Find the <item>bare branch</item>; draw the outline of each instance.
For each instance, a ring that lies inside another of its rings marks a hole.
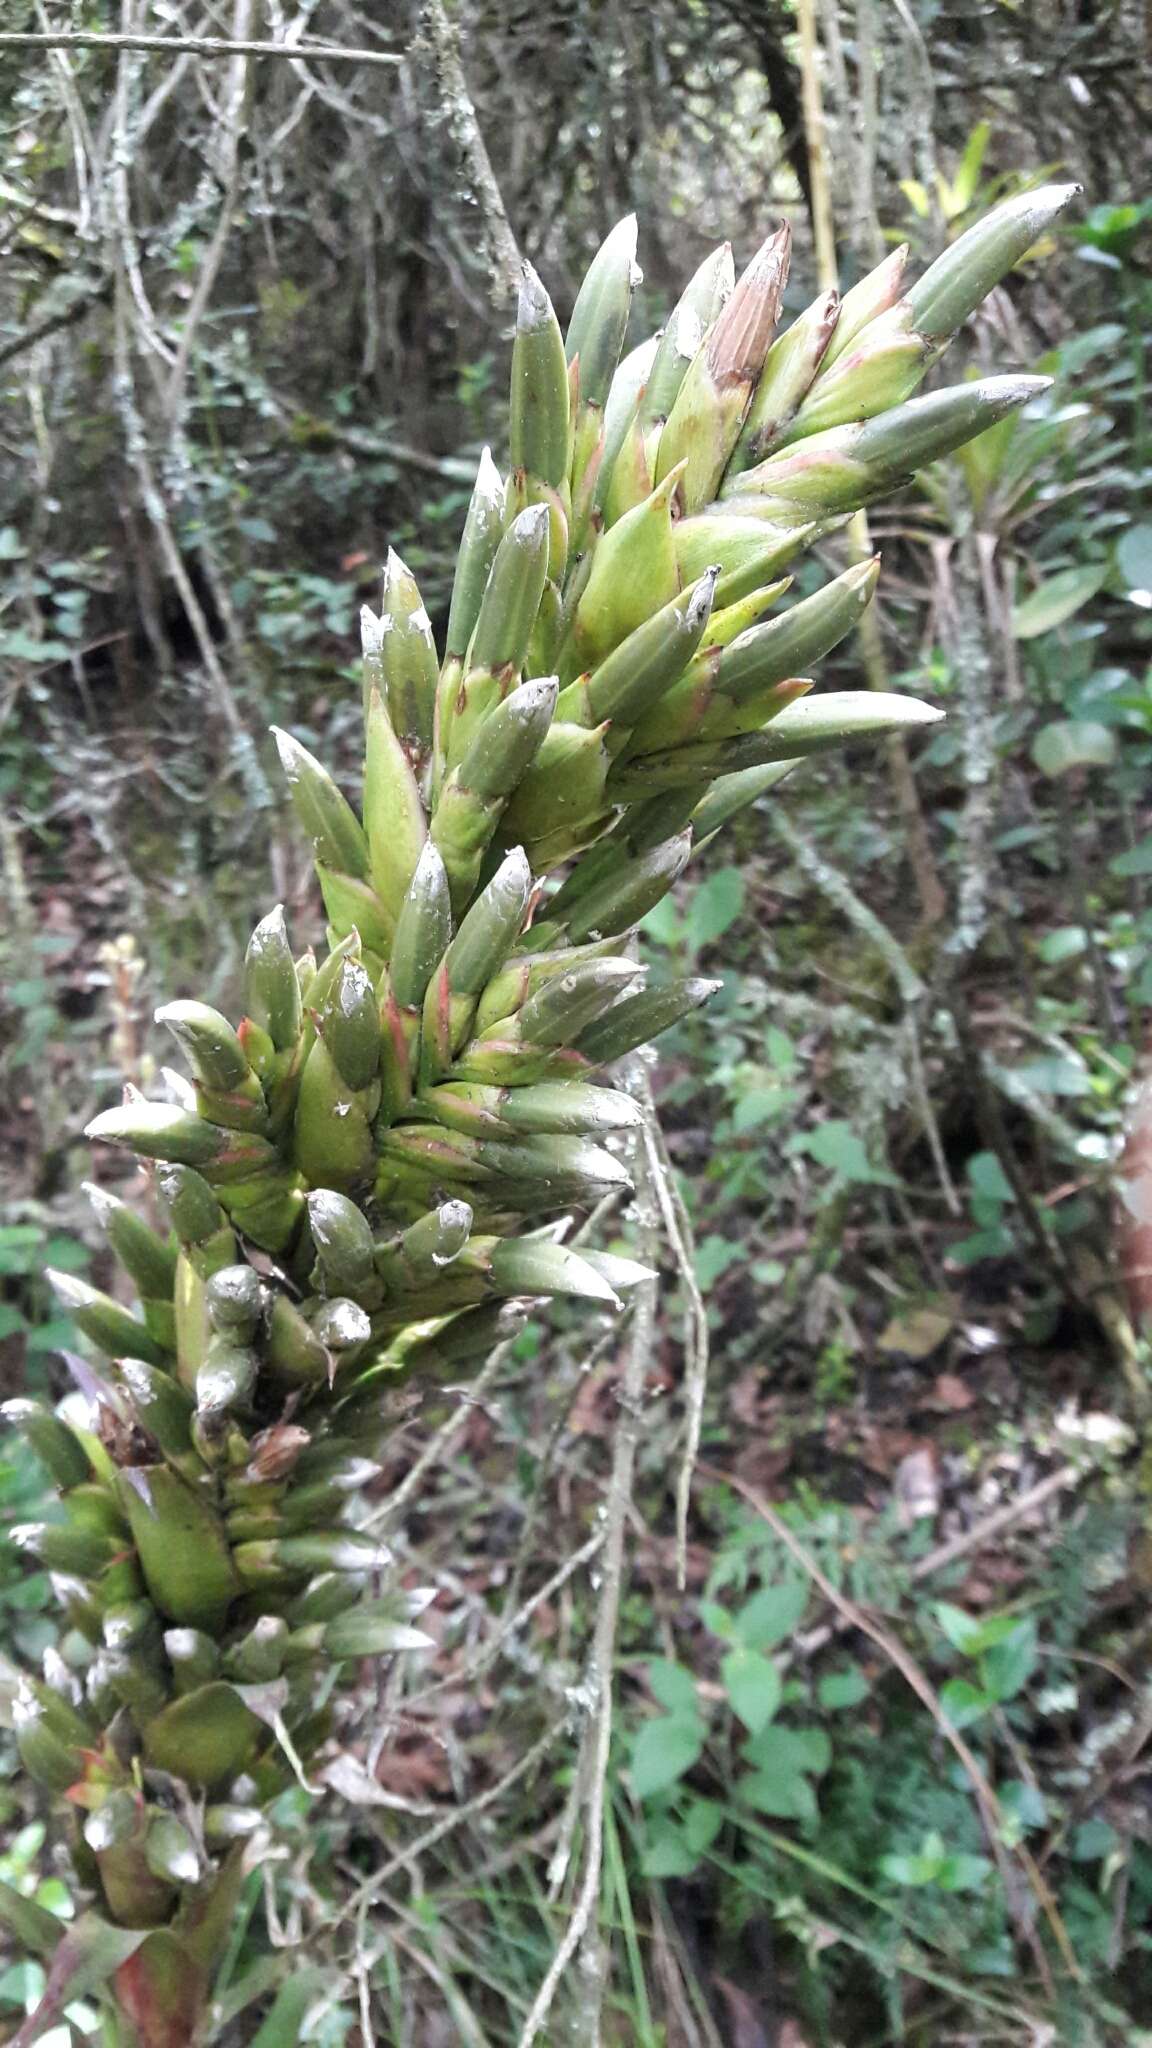
[[[168,52],[212,58],[237,56],[266,57],[294,60],[305,58],[363,66],[394,67],[405,60],[402,52],[356,49],[326,44],[254,42],[214,38],[55,31],[51,32],[0,32],[0,48],[137,50],[148,52]]]
[[[206,311],[223,259],[235,216],[240,184],[240,149],[247,84],[247,59],[237,54],[229,70],[218,175],[223,188],[219,216],[199,273],[183,326],[164,402],[171,421],[180,420],[192,351],[197,330]],[[234,26],[239,30],[247,28],[251,13],[250,0],[237,0]]]
[[[631,1342],[619,1391],[620,1411],[605,1517],[602,1580],[585,1680],[592,1702],[581,1752],[578,1781],[584,1828],[584,1870],[570,1920],[518,2037],[518,2048],[531,2048],[545,2024],[568,1964],[579,1954],[582,1985],[581,2010],[572,2038],[591,2047],[600,2040],[599,2019],[608,1962],[595,1919],[602,1874],[604,1810],[612,1729],[615,1649],[625,1565],[625,1533],[632,1500],[633,1472],[641,1422],[644,1387],[655,1344],[658,1282],[652,1277],[636,1289]],[[637,1146],[637,1204],[642,1218],[640,1258],[650,1260],[656,1245],[656,1200],[649,1143]],[[649,1119],[655,1116],[649,1092],[645,1089]]]
[[[482,217],[488,241],[494,299],[501,300],[516,293],[522,274],[522,258],[491,164],[461,60],[458,33],[440,0],[423,0],[417,46],[430,56],[442,112]]]
[[[0,367],[55,333],[81,320],[94,305],[109,296],[113,281],[111,276],[104,276],[90,289],[72,300],[66,307],[0,345]]]
[[[531,1771],[563,1733],[569,1722],[566,1715],[549,1727],[518,1759],[508,1772],[474,1799],[454,1808],[423,1834],[395,1853],[387,1863],[343,1902],[330,1924],[338,1925],[354,1913],[364,1900],[371,1902],[378,1891],[399,1870],[417,1861],[441,1840],[500,1801],[511,1788]]]
[[[694,1240],[691,1222],[679,1190],[658,1118],[653,1110],[646,1138],[653,1181],[668,1243],[674,1255],[685,1300],[684,1319],[685,1364],[682,1383],[685,1411],[684,1441],[676,1489],[676,1553],[678,1586],[683,1590],[687,1581],[688,1520],[693,1476],[700,1442],[709,1363],[709,1331],[706,1305],[696,1277]]]

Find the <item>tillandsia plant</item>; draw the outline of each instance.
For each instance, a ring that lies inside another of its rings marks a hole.
[[[7,1407],[59,1487],[61,1516],[15,1536],[52,1575],[68,1630],[15,1700],[22,1761],[69,1810],[76,1874],[95,1902],[54,1981],[57,2008],[79,1955],[89,1984],[104,1963],[125,2038],[155,2048],[202,2039],[215,1957],[251,1836],[268,1804],[325,1744],[341,1666],[417,1644],[419,1597],[386,1590],[389,1558],[362,1503],[402,1385],[458,1377],[481,1362],[534,1298],[564,1295],[612,1309],[643,1270],[624,1258],[565,1244],[548,1222],[628,1185],[627,1140],[643,1112],[605,1071],[705,1000],[713,983],[650,984],[628,940],[701,844],[802,760],[852,739],[932,723],[938,712],[911,698],[865,692],[813,694],[806,672],[851,630],[874,591],[876,563],[854,566],[790,609],[778,609],[792,560],[862,505],[1036,396],[1045,380],[1011,375],[912,395],[956,328],[1061,211],[1071,187],[1015,197],[975,227],[910,287],[899,250],[841,298],[827,293],[775,338],[790,249],[786,228],[770,237],[737,282],[727,246],[703,262],[658,336],[623,354],[636,280],[634,221],[615,228],[590,266],[564,337],[544,287],[526,266],[512,351],[510,472],[483,454],[463,532],[443,647],[438,650],[413,576],[390,555],[380,611],[363,614],[365,763],[359,815],[317,759],[285,732],[276,737],[299,822],[312,843],[329,926],[326,958],[295,958],[279,908],[257,925],[246,958],[245,1014],[237,1026],[198,1000],[159,1010],[192,1069],[160,1102],[134,1092],[89,1125],[89,1137],[152,1161],[160,1230],[104,1187],[91,1190],[98,1218],[139,1299],[138,1313],[67,1274],[54,1285],[103,1365],[77,1364],[88,1420],[22,1400]],[[25,1901],[0,1903],[31,1940]]]

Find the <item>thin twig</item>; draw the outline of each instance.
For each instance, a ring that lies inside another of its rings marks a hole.
[[[127,455],[136,476],[142,504],[154,530],[166,566],[178,592],[223,717],[236,741],[250,743],[227,675],[218,657],[207,619],[190,578],[152,462],[145,424],[140,412],[132,366],[132,339],[138,330],[154,348],[159,341],[150,325],[151,315],[136,268],[136,244],[130,214],[126,171],[131,157],[129,134],[130,60],[123,52],[119,58],[113,106],[113,159],[103,226],[116,281],[113,345],[114,392],[123,427]]]
[[[958,727],[965,794],[957,833],[960,863],[954,930],[946,945],[949,958],[962,964],[975,956],[985,940],[990,916],[995,854],[992,836],[997,812],[999,764],[994,741],[991,662],[987,617],[981,604],[979,536],[972,529],[960,536],[952,568],[953,540],[940,541],[935,548],[941,603],[942,635],[961,700]]]
[[[343,423],[326,415],[318,416],[277,393],[265,384],[260,395],[271,413],[298,442],[302,436],[348,448],[351,452],[383,460],[455,482],[472,484],[475,474],[475,464],[456,457],[437,455],[395,439],[391,433],[375,434]]]
[[[56,75],[71,138],[78,202],[75,229],[82,241],[90,239],[93,217],[93,175],[95,164],[92,131],[82,99],[75,85],[72,69],[63,53],[55,52],[51,62]],[[37,0],[36,15],[42,29],[48,31],[51,27],[43,0]]]
[[[493,1351],[475,1381],[468,1386],[459,1405],[432,1436],[401,1483],[375,1513],[366,1519],[366,1527],[375,1528],[393,1521],[419,1490],[429,1469],[446,1455],[454,1439],[465,1427],[471,1410],[480,1402],[508,1357],[513,1340],[508,1340]]]
[[[101,277],[90,289],[79,294],[64,308],[0,345],[0,367],[30,349],[53,334],[81,320],[93,306],[109,296],[113,282],[111,275]]]
[[[820,891],[877,949],[889,970],[905,1003],[913,1004],[925,995],[925,984],[896,938],[857,894],[843,875],[829,864],[806,834],[778,807],[768,813],[771,826],[784,843],[798,866],[814,883]]]
[[[579,1782],[584,1821],[583,1874],[571,1917],[519,2036],[517,2048],[530,2048],[547,2020],[563,1975],[576,1954],[581,1953],[582,1999],[574,2040],[594,2045],[599,2039],[599,2020],[607,1968],[607,1954],[594,1922],[601,1882],[603,1854],[603,1822],[612,1727],[614,1659],[624,1569],[625,1533],[631,1504],[634,1464],[641,1423],[643,1393],[655,1343],[658,1282],[653,1278],[642,1282],[635,1292],[631,1341],[620,1388],[620,1413],[604,1520],[604,1560],[600,1593],[585,1682],[593,1701],[582,1747]],[[642,1218],[641,1259],[651,1259],[656,1239],[656,1198],[647,1143],[637,1148],[637,1201]]]
[[[523,1578],[533,1555],[533,1542],[546,1486],[559,1445],[567,1429],[575,1405],[592,1372],[600,1365],[608,1351],[616,1346],[617,1330],[613,1323],[602,1339],[580,1358],[573,1381],[555,1415],[536,1465],[532,1489],[525,1506],[520,1537],[509,1580],[504,1606],[504,1616],[513,1613],[519,1602]]]
[[[390,1543],[398,1557],[418,1568],[422,1577],[428,1578],[474,1615],[480,1626],[491,1622],[491,1611],[486,1599],[449,1567],[428,1557],[427,1553],[401,1533],[390,1532]],[[558,1700],[569,1698],[570,1674],[561,1662],[509,1634],[504,1640],[503,1650],[506,1660],[527,1679]],[[448,1679],[404,1694],[402,1704],[403,1713],[423,1711],[434,1696],[453,1690],[454,1673]],[[393,1667],[392,1677],[398,1686],[403,1676],[403,1665],[398,1661]],[[383,1721],[379,1722],[374,1741],[384,1742]],[[392,1701],[397,1713],[401,1712],[401,1702]]]
[[[870,246],[871,259],[878,263],[884,252],[884,241],[876,205],[875,190],[878,125],[878,69],[874,44],[873,0],[855,0],[855,51],[859,116],[859,130],[855,185],[856,219]]]
[[[825,291],[838,289],[839,275],[832,191],[833,168],[828,143],[826,115],[820,72],[820,52],[814,0],[801,0],[798,8],[805,130],[811,181],[811,205],[819,285]],[[888,737],[886,749],[894,795],[906,828],[907,848],[926,926],[938,924],[946,911],[946,900],[937,870],[904,736],[896,732]],[[882,692],[889,687],[888,666],[877,608],[873,604],[864,612],[857,629],[857,642],[869,687]],[[840,112],[846,123],[851,117],[836,6],[825,6],[826,42],[840,91]],[[852,559],[864,562],[873,554],[867,512],[861,507],[848,523]],[[883,242],[871,199],[865,216],[874,246]],[[856,178],[857,207],[866,186],[870,192],[872,165],[870,152],[866,176]],[[871,49],[856,54],[861,65],[873,66]],[[873,124],[875,116],[873,75]]]
[[[423,1711],[431,1699],[446,1691],[457,1691],[466,1686],[475,1688],[476,1683],[509,1647],[538,1609],[545,1604],[604,1548],[604,1531],[600,1528],[549,1577],[542,1586],[510,1614],[502,1615],[493,1633],[482,1640],[471,1656],[440,1679],[407,1698],[406,1707],[410,1712],[418,1705]]]
[[[1015,1523],[1044,1505],[1049,1499],[1083,1479],[1092,1468],[1066,1464],[965,1530],[936,1547],[914,1563],[909,1574],[910,1582],[917,1584],[943,1570],[960,1559],[982,1549]],[[841,1614],[836,1620],[807,1632],[796,1638],[782,1663],[815,1655],[837,1636],[845,1632],[848,1625]]]
[[[685,1298],[683,1399],[685,1411],[684,1441],[676,1488],[676,1564],[678,1585],[682,1591],[687,1581],[687,1537],[692,1481],[700,1441],[709,1362],[709,1328],[705,1302],[696,1275],[692,1226],[675,1179],[674,1171],[649,1091],[650,1115],[645,1137],[653,1183],[668,1243],[673,1252]]]
[[[223,191],[217,222],[199,269],[189,306],[184,319],[171,376],[164,397],[165,411],[174,423],[182,420],[185,390],[195,337],[208,305],[231,235],[240,188],[240,149],[248,74],[247,59],[238,51],[251,16],[251,0],[236,0],[237,53],[229,69],[218,174]]]
[[[811,190],[810,207],[816,254],[818,283],[822,292],[836,288],[838,280],[826,126],[819,70],[819,52],[814,0],[798,0],[797,12],[799,29],[803,115]]]
[[[114,33],[54,31],[50,32],[0,32],[0,48],[133,50],[149,52],[169,52],[213,58],[237,56],[298,60],[307,58],[362,66],[393,67],[404,62],[404,52],[346,48],[338,45],[241,41],[230,39]]]
[[[337,1925],[357,1910],[363,1900],[372,1900],[383,1885],[400,1870],[411,1865],[447,1836],[495,1804],[542,1759],[568,1726],[568,1716],[556,1722],[523,1753],[507,1773],[475,1798],[445,1814],[441,1820],[399,1851],[376,1873],[348,1896],[329,1925]]]
[[[473,192],[488,241],[494,299],[503,300],[517,292],[523,271],[521,254],[494,173],[462,63],[458,31],[439,0],[425,0],[420,12],[417,45],[430,55],[442,114]]]

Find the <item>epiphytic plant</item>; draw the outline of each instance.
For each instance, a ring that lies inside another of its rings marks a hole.
[[[201,2039],[214,1959],[236,1895],[244,1843],[269,1802],[324,1743],[341,1664],[413,1643],[413,1600],[375,1589],[390,1560],[359,1511],[397,1386],[474,1366],[532,1297],[570,1296],[612,1306],[643,1269],[594,1249],[575,1251],[541,1224],[627,1182],[627,1140],[643,1111],[604,1071],[708,997],[706,981],[648,985],[628,938],[702,842],[805,757],[861,736],[932,723],[938,714],[915,699],[864,692],[814,695],[804,672],[846,635],[870,600],[877,564],[855,565],[804,601],[774,613],[792,559],[863,504],[1037,395],[1044,381],[1015,375],[912,395],[957,327],[1062,209],[1068,188],[1014,197],[972,229],[909,288],[900,250],[840,299],[827,293],[774,339],[790,248],[786,229],[769,239],[737,282],[727,246],[703,263],[659,334],[621,358],[636,274],[634,221],[611,233],[582,284],[565,339],[541,282],[525,269],[512,356],[510,474],[483,454],[460,548],[444,648],[438,652],[413,576],[391,555],[379,614],[364,613],[365,768],[360,816],[316,759],[286,733],[277,739],[299,821],[312,842],[329,925],[328,957],[294,959],[279,909],[252,934],[240,1026],[195,1000],[161,1009],[193,1072],[160,1102],[131,1096],[94,1119],[88,1135],[151,1160],[167,1226],[157,1231],[105,1187],[92,1190],[97,1214],[141,1304],[138,1315],[68,1273],[55,1286],[104,1367],[82,1369],[89,1425],[24,1400],[7,1407],[59,1487],[61,1518],[17,1533],[54,1578],[70,1631],[15,1701],[24,1765],[69,1807],[76,1871],[96,1904],[65,1941],[44,2008],[19,2038],[30,2042],[78,1981],[104,1975],[130,2037],[151,2048]],[[0,1907],[30,1939],[27,1902],[0,1898]]]

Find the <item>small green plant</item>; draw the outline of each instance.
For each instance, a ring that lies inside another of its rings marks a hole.
[[[59,1312],[43,1277],[47,1266],[69,1273],[81,1273],[90,1262],[87,1247],[39,1222],[14,1221],[0,1224],[0,1340],[20,1337],[28,1354],[48,1354],[72,1348],[79,1334],[70,1315]]]
[[[1025,190],[1043,174],[1033,174],[1032,179],[1012,170],[987,177],[983,175],[988,148],[992,138],[992,124],[984,119],[973,127],[952,176],[937,171],[932,189],[916,178],[902,180],[899,188],[906,200],[914,223],[923,228],[938,219],[952,235],[960,233],[969,221],[1003,199],[1008,192]]]
[[[807,1579],[759,1520],[731,1522],[703,1598],[683,1620],[685,1652],[642,1667],[645,1703],[622,1746],[621,1816],[640,1872],[655,1884],[691,1879],[694,1907],[719,1929],[720,1959],[751,1911],[770,1911],[781,1939],[776,1965],[795,2010],[851,2040],[865,2017],[915,2030],[898,1985],[934,1987],[938,2021],[997,2016],[1022,2043],[1050,2009],[1028,1966],[1027,1936],[1000,1877],[1022,1847],[1041,1859],[1085,1978],[1068,1992],[1067,2024],[1102,2042],[1122,2041],[1147,1992],[1148,1952],[1139,1916],[1129,1920],[1124,1975],[1118,1980],[1106,1929],[1121,1888],[1152,1904],[1152,1858],[1136,1832],[1125,1835],[1083,1803],[1094,1778],[1092,1732],[1081,1746],[1071,1730],[1095,1660],[1081,1651],[1101,1588],[1123,1580],[1123,1540],[1114,1511],[1087,1510],[1033,1575],[1020,1609],[971,1611],[916,1584],[914,1540],[893,1517],[874,1520],[865,1539],[852,1517],[809,1498],[783,1512],[807,1552],[856,1600],[884,1611],[938,1689],[939,1719],[931,1718],[867,1641],[829,1642],[806,1668],[789,1653],[818,1616]],[[1000,1820],[990,1842],[969,1777],[940,1733],[944,1723],[960,1731],[994,1792]],[[1007,1991],[1022,1965],[1025,1982],[1015,2001]]]
[[[985,1714],[1015,1699],[1035,1673],[1037,1662],[1037,1630],[1033,1618],[1002,1613],[985,1614],[977,1618],[949,1603],[936,1603],[932,1614],[952,1647],[975,1667],[973,1675],[950,1679],[940,1692],[941,1704],[953,1727],[962,1728],[980,1719]]]

